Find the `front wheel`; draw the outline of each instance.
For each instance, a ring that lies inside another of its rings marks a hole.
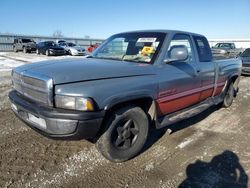
[[[235,95],[234,83],[232,81],[228,86],[226,92],[222,105],[223,107],[227,108],[231,106],[233,102]]]
[[[70,49],[68,52],[68,53],[71,57],[72,55],[72,53]]]
[[[27,53],[27,48],[25,47],[23,47],[23,53]]]
[[[130,159],[139,154],[143,148],[146,142],[148,136],[149,124],[149,120],[145,112],[139,107],[126,107],[114,112],[107,124],[108,128],[104,134],[100,137],[96,144],[97,149],[101,152],[104,157],[111,161],[116,162],[122,162]]]

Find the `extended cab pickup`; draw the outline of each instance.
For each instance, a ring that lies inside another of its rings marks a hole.
[[[225,57],[228,58],[233,58],[238,56],[242,51],[242,49],[238,49],[236,48],[234,43],[217,43],[216,45],[212,47],[212,53],[214,57],[218,59],[225,58]]]
[[[32,128],[44,135],[52,138],[91,139],[97,140],[96,145],[99,151],[109,160],[119,162],[127,160],[137,155],[142,149],[147,139],[151,125],[158,129],[195,115],[214,105],[221,105],[225,107],[229,107],[237,93],[242,63],[240,59],[232,59],[217,61],[212,61],[212,54],[207,39],[202,35],[180,31],[158,30],[151,31],[141,31],[122,33],[111,36],[88,58],[48,61],[24,65],[16,68],[12,73],[13,90],[9,93],[12,109],[17,116]]]

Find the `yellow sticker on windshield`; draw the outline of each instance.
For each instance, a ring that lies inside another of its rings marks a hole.
[[[149,55],[153,53],[154,53],[154,48],[149,46],[144,46],[141,52],[143,55]]]

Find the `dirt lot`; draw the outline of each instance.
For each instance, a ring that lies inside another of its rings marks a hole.
[[[152,132],[145,151],[137,157],[127,162],[120,164],[115,164],[108,161],[99,154],[94,145],[84,140],[78,141],[58,141],[50,140],[41,136],[29,128],[16,118],[10,109],[9,103],[7,99],[7,93],[11,90],[10,71],[0,71],[0,187],[179,187],[184,187],[197,185],[199,187],[212,187],[216,186],[237,187],[246,187],[250,186],[249,180],[250,170],[250,148],[249,144],[250,134],[250,77],[242,77],[240,84],[240,91],[233,105],[230,109],[226,109],[214,107],[197,116],[177,124],[171,126],[173,132],[170,136],[165,129]],[[35,53],[29,56],[35,56]]]

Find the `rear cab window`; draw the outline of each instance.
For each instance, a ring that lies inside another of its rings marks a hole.
[[[206,38],[201,36],[193,36],[193,40],[194,39],[198,54],[199,60],[201,62],[211,62],[212,60],[212,55],[210,47],[208,42]]]

